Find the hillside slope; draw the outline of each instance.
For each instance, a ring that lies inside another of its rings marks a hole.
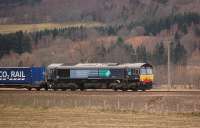
[[[159,18],[167,16],[173,13],[195,12],[200,13],[199,9],[200,5],[200,0],[122,0],[63,0],[37,0],[34,2],[31,0],[9,0],[0,2],[0,24],[13,23],[29,23],[52,22],[59,22],[87,20],[88,21],[93,21],[122,23],[130,21],[141,20],[149,20],[153,18]]]

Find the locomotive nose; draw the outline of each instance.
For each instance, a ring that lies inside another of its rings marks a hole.
[[[140,77],[140,81],[144,83],[152,83],[154,79],[154,76],[152,75],[141,75]]]

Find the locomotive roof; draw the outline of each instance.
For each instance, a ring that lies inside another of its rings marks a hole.
[[[50,68],[57,68],[62,69],[71,68],[75,69],[86,68],[92,69],[90,68],[122,68],[126,67],[133,68],[137,68],[144,67],[149,66],[147,67],[151,67],[153,66],[147,63],[130,63],[120,64],[120,65],[117,63],[78,63],[80,64],[72,65],[72,66],[61,64],[52,64],[47,67]]]
[[[116,66],[119,64],[117,63],[81,63],[74,65],[77,67],[82,67],[85,66],[83,67],[93,66],[97,67],[102,66]]]
[[[48,67],[51,68],[64,69],[91,69],[104,68],[121,68],[123,67],[115,66],[108,66],[102,65],[104,66],[62,66],[52,67]]]
[[[126,64],[122,64],[118,66],[126,67],[135,68],[146,67],[149,66],[147,67],[151,67],[153,66],[147,63],[124,63]]]

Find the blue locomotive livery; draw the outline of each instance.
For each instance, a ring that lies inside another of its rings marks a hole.
[[[147,63],[129,63],[125,64],[111,63],[81,63],[75,65],[55,64],[51,64],[47,67],[0,67],[0,87],[7,87],[26,88],[30,91],[33,87],[38,90],[43,89],[47,90],[50,89],[56,90],[60,89],[64,91],[68,89],[74,91],[78,89],[82,91],[88,89],[112,89],[116,91],[119,90],[125,91],[130,90],[136,91],[138,90],[142,90],[144,91],[152,88],[154,76],[153,73],[153,66]]]

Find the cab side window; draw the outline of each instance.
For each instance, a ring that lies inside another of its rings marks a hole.
[[[139,73],[140,75],[139,69],[132,69],[132,71],[133,73],[138,75]]]
[[[68,69],[59,69],[58,72],[58,76],[61,78],[65,78],[69,77],[70,73]]]
[[[137,69],[135,70],[136,74],[140,74],[140,73],[139,69]]]
[[[132,74],[132,70],[131,69],[127,69],[127,73],[130,77]]]

